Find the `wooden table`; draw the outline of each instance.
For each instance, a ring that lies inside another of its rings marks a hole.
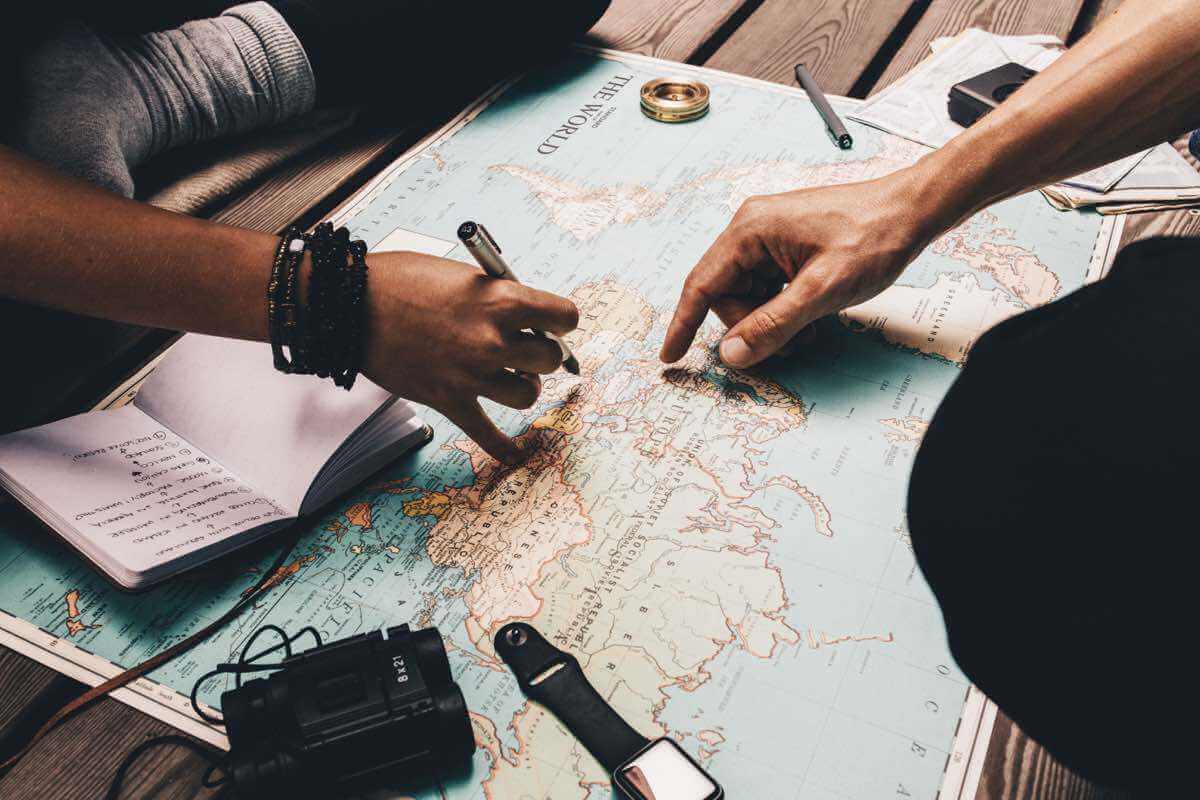
[[[1051,33],[1073,42],[1118,6],[1120,0],[616,0],[590,36],[593,43],[790,84],[792,65],[805,61],[828,93],[864,97],[903,74],[927,54],[930,40],[974,26],[1002,34]],[[3,798],[100,798],[120,761],[135,744],[172,729],[114,700],[105,699],[55,731],[0,782]],[[415,133],[368,127],[354,130],[304,163],[284,169],[216,215],[222,221],[277,232],[290,221],[314,222],[410,142]],[[980,787],[982,798],[1089,798],[1114,796],[1070,774],[1001,715],[997,722]],[[6,753],[62,703],[82,691],[83,686],[0,646],[0,752]],[[208,797],[198,783],[205,766],[199,757],[180,749],[162,749],[142,759],[127,781],[124,797]],[[1126,227],[1125,241],[1161,234],[1200,235],[1200,213],[1178,212],[1135,217]]]

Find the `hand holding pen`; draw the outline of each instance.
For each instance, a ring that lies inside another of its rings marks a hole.
[[[481,225],[472,221],[468,221],[459,226],[458,236],[475,259],[488,275],[497,279],[513,281],[519,283],[519,280],[502,256],[500,248],[488,231]],[[562,366],[569,372],[576,375],[580,374],[579,362],[564,341],[553,333],[535,330],[535,333],[549,339],[559,345],[562,353]]]
[[[370,255],[371,281],[367,297],[367,324],[363,373],[375,383],[407,399],[439,411],[495,459],[513,465],[526,455],[514,440],[496,427],[479,403],[480,396],[516,409],[531,408],[541,393],[539,374],[551,374],[562,367],[562,350],[556,343],[528,331],[534,328],[565,334],[576,328],[579,313],[572,301],[548,292],[485,276],[475,265],[413,252],[377,252]]]

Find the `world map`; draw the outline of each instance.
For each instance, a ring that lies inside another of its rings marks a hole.
[[[526,700],[490,642],[502,624],[524,619],[578,657],[597,688],[643,735],[673,737],[737,797],[858,798],[935,797],[941,785],[969,686],[948,652],[940,614],[913,558],[903,511],[908,470],[928,422],[979,335],[1008,316],[1061,296],[1099,275],[1094,256],[1109,234],[1095,215],[1056,212],[1035,194],[1000,203],[934,242],[888,293],[818,324],[815,343],[758,371],[730,370],[713,357],[721,330],[710,322],[681,363],[664,367],[656,357],[683,278],[746,197],[879,176],[911,164],[924,149],[853,122],[854,150],[833,148],[815,111],[800,92],[707,71],[713,110],[702,120],[672,127],[641,116],[636,89],[667,67],[647,59],[584,52],[501,89],[388,170],[337,216],[376,249],[406,246],[470,262],[453,233],[466,218],[486,223],[526,283],[569,296],[581,310],[581,327],[567,338],[583,370],[547,376],[539,403],[526,413],[487,407],[532,455],[518,468],[501,467],[437,413],[425,410],[435,441],[371,481],[305,536],[256,608],[196,649],[154,672],[152,692],[175,698],[216,663],[229,660],[265,621],[293,631],[313,624],[327,641],[401,622],[440,628],[470,708],[478,747],[472,771],[421,797],[596,800],[613,796],[607,774],[546,710]],[[60,641],[57,651],[124,667],[135,664],[216,618],[260,577],[265,563],[239,559],[137,596],[122,594],[10,507],[0,510],[0,603],[10,632],[36,628]],[[211,706],[228,686],[213,680],[200,695]]]

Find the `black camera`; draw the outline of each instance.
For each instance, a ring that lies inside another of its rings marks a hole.
[[[954,85],[950,90],[948,102],[949,115],[954,122],[968,128],[1001,103],[1036,75],[1036,71],[1015,62],[1011,62]]]
[[[452,678],[445,647],[436,628],[414,631],[403,625],[319,646],[286,658],[269,678],[252,680],[223,694],[221,703],[231,748],[227,772],[237,798],[279,797],[335,797],[366,788],[385,786],[414,787],[467,767],[474,751],[474,737],[464,697]]]

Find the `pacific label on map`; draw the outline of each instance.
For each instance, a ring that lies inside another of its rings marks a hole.
[[[980,335],[994,323],[1082,286],[1103,228],[1097,215],[1056,212],[1035,194],[1001,203],[936,241],[887,293],[818,325],[816,342],[795,356],[755,372],[727,369],[713,355],[721,330],[710,322],[681,363],[666,367],[656,357],[683,278],[747,196],[885,175],[921,157],[921,147],[854,123],[855,149],[834,149],[810,103],[798,92],[709,72],[712,112],[686,125],[664,125],[641,116],[635,89],[664,68],[643,59],[584,54],[516,82],[388,170],[340,215],[367,243],[405,241],[469,262],[453,233],[465,218],[487,223],[527,283],[571,297],[581,311],[581,328],[568,337],[583,373],[548,376],[538,405],[526,412],[488,410],[532,452],[527,464],[504,469],[433,411],[434,442],[386,471],[305,536],[256,610],[151,677],[186,694],[196,677],[237,652],[253,629],[268,621],[290,630],[313,624],[327,641],[399,622],[439,626],[470,707],[479,748],[472,772],[428,797],[579,800],[611,798],[608,776],[551,715],[525,698],[490,643],[502,624],[523,619],[578,656],[592,682],[641,733],[672,736],[739,797],[860,798],[936,796],[969,686],[947,651],[940,612],[914,561],[905,527],[904,500],[909,468],[928,421]],[[217,616],[260,576],[261,564],[235,563],[134,598],[116,592],[46,536],[8,513],[0,517],[0,608],[120,665],[134,664]],[[212,705],[226,687],[215,680],[200,695]]]

